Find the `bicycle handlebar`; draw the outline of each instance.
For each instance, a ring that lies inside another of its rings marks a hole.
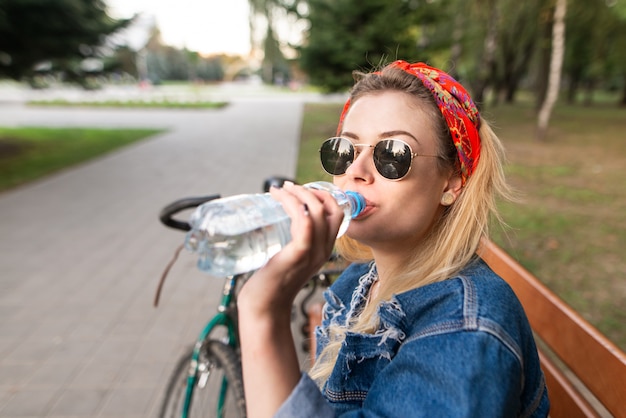
[[[162,209],[159,215],[160,221],[166,226],[184,231],[188,231],[192,228],[187,221],[181,221],[174,218],[174,215],[184,210],[196,207],[204,203],[222,197],[218,194],[196,197],[188,197],[177,200],[169,204]],[[263,189],[267,193],[272,186],[281,187],[285,181],[293,181],[285,177],[277,176],[267,178],[264,182]]]
[[[166,226],[184,231],[188,231],[192,228],[187,221],[182,221],[174,218],[174,215],[186,209],[194,208],[204,203],[222,197],[218,194],[204,196],[183,198],[175,201],[169,204],[162,209],[159,215],[160,221]],[[263,189],[267,193],[272,186],[281,187],[285,181],[293,181],[285,177],[277,176],[267,178],[264,182]]]
[[[296,182],[292,179],[288,178],[279,176],[268,177],[264,182],[263,189],[265,192],[269,192],[269,191],[272,186],[277,187],[282,187],[285,182],[289,181],[293,183],[295,183]]]
[[[183,198],[175,201],[169,204],[162,209],[159,215],[160,221],[166,226],[184,231],[188,231],[192,228],[187,221],[181,221],[174,218],[173,216],[186,209],[193,208],[198,206],[208,201],[220,198],[219,194],[204,196]]]

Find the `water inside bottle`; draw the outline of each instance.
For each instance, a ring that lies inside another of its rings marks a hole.
[[[243,273],[254,270],[261,267],[285,245],[290,240],[289,221],[258,228],[243,234],[232,235],[216,234],[206,238],[202,245],[198,266],[201,270],[217,276],[224,276]]]

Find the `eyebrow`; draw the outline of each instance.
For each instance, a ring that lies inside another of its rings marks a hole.
[[[411,138],[419,145],[420,143],[417,138],[408,131],[400,130],[395,130],[393,131],[389,131],[381,133],[379,137],[383,139],[402,135],[407,136]],[[355,140],[359,139],[358,135],[350,132],[343,131],[339,134],[342,136],[348,137]]]

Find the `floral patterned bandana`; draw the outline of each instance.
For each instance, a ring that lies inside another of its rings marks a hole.
[[[461,167],[461,174],[463,185],[474,171],[480,155],[480,139],[479,135],[480,119],[478,109],[463,86],[448,74],[440,70],[422,63],[411,64],[405,61],[399,60],[388,65],[388,67],[398,68],[419,78],[422,82],[431,92],[449,128],[452,139],[456,147]],[[345,117],[350,106],[350,99],[347,100],[341,115],[338,131],[340,131]]]

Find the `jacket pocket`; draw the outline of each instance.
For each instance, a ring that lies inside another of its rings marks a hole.
[[[346,338],[340,349],[334,369],[324,387],[324,394],[329,401],[338,403],[343,402],[356,403],[360,404],[364,401],[375,378],[391,361],[398,349],[400,344],[398,340],[381,335],[347,333]]]

